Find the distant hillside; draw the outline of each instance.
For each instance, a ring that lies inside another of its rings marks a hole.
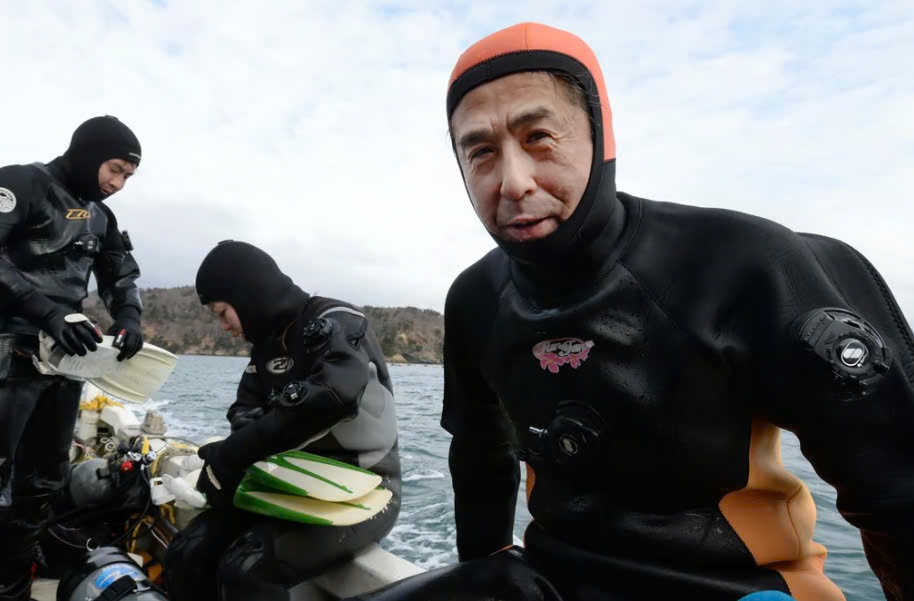
[[[216,319],[199,301],[192,286],[173,288],[154,288],[141,291],[144,304],[143,322],[144,336],[149,342],[178,354],[225,355],[248,355],[250,345],[221,330]],[[411,307],[384,308],[367,306],[362,308],[375,331],[388,362],[401,363],[441,363],[443,348],[443,317],[439,312]],[[111,325],[111,319],[94,291],[84,303],[84,312],[105,329]]]

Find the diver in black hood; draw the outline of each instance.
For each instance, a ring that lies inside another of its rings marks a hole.
[[[254,344],[262,343],[272,335],[278,333],[296,317],[310,297],[279,269],[275,261],[265,252],[245,242],[225,241],[216,246],[205,258],[198,270],[196,281],[196,290],[202,304],[210,306],[219,303],[230,306],[240,321],[237,327],[226,329]],[[218,316],[223,317],[216,311],[212,311]]]
[[[309,295],[294,284],[267,253],[245,242],[224,241],[210,251],[198,270],[195,286],[201,302],[217,316],[224,329],[253,343],[250,361],[242,374],[235,401],[226,412],[233,432],[225,439],[202,446],[198,455],[206,461],[197,484],[212,507],[181,531],[169,547],[164,570],[170,599],[178,601],[216,599],[287,599],[288,589],[386,536],[396,522],[400,505],[400,469],[392,382],[380,346],[365,316],[352,305],[337,300]],[[301,449],[367,469],[383,477],[382,486],[394,494],[383,513],[353,526],[314,526],[264,517],[233,508],[233,495],[247,468],[258,460],[290,449]]]
[[[101,202],[121,190],[140,164],[142,148],[132,130],[113,116],[92,117],[77,128],[65,153],[46,164],[13,165],[0,168],[0,544],[8,555],[0,567],[0,600],[29,599],[30,574],[38,525],[46,516],[48,495],[62,486],[82,386],[81,382],[38,374],[30,358],[38,352],[38,331],[46,331],[68,354],[83,355],[94,350],[102,335],[92,323],[78,318],[91,276],[94,272],[100,295],[114,321],[111,331],[120,341],[119,361],[131,357],[143,346],[140,318],[142,306],[136,282],[141,272],[132,256],[129,238],[119,230],[112,210]]]

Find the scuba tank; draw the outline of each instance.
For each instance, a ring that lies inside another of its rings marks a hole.
[[[112,500],[117,492],[115,484],[109,473],[108,460],[104,458],[93,458],[73,465],[70,474],[70,480],[66,489],[74,507],[82,507],[92,505],[101,505]]]
[[[70,570],[60,579],[56,597],[57,601],[166,601],[165,595],[151,584],[142,570],[126,553],[115,547],[102,547],[89,552],[86,556],[83,565]]]

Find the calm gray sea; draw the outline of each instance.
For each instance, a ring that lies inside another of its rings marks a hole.
[[[403,505],[398,524],[383,545],[386,549],[425,568],[432,568],[455,562],[455,532],[452,509],[452,490],[447,468],[449,436],[439,425],[443,380],[441,366],[393,365],[391,369],[397,400],[403,480]],[[246,362],[244,358],[181,356],[175,371],[164,387],[147,404],[165,416],[169,434],[199,441],[210,435],[228,433],[225,411],[233,400],[237,383]],[[818,508],[816,539],[830,549],[825,570],[851,601],[875,601],[885,599],[877,582],[866,562],[858,534],[834,509],[835,490],[818,478],[800,452],[798,442],[792,434],[784,433],[783,461],[810,487]],[[519,496],[515,535],[521,537],[529,516],[523,504],[523,494]],[[141,418],[146,408],[134,407]]]

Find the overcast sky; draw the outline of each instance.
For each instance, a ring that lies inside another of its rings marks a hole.
[[[74,127],[90,116],[113,113],[135,130],[143,146],[143,165],[125,190],[110,200],[122,226],[130,231],[143,272],[143,287],[191,285],[200,260],[217,241],[231,237],[261,245],[305,290],[374,306],[409,305],[440,310],[452,278],[494,245],[471,210],[447,137],[444,107],[447,78],[460,52],[480,37],[518,21],[535,20],[576,32],[592,46],[602,64],[616,124],[618,189],[648,198],[745,211],[773,219],[795,229],[840,237],[860,249],[881,269],[909,318],[914,314],[914,9],[912,1],[681,1],[510,2],[230,1],[71,1],[7,0],[0,3],[2,96],[0,164],[48,161],[64,150]]]

